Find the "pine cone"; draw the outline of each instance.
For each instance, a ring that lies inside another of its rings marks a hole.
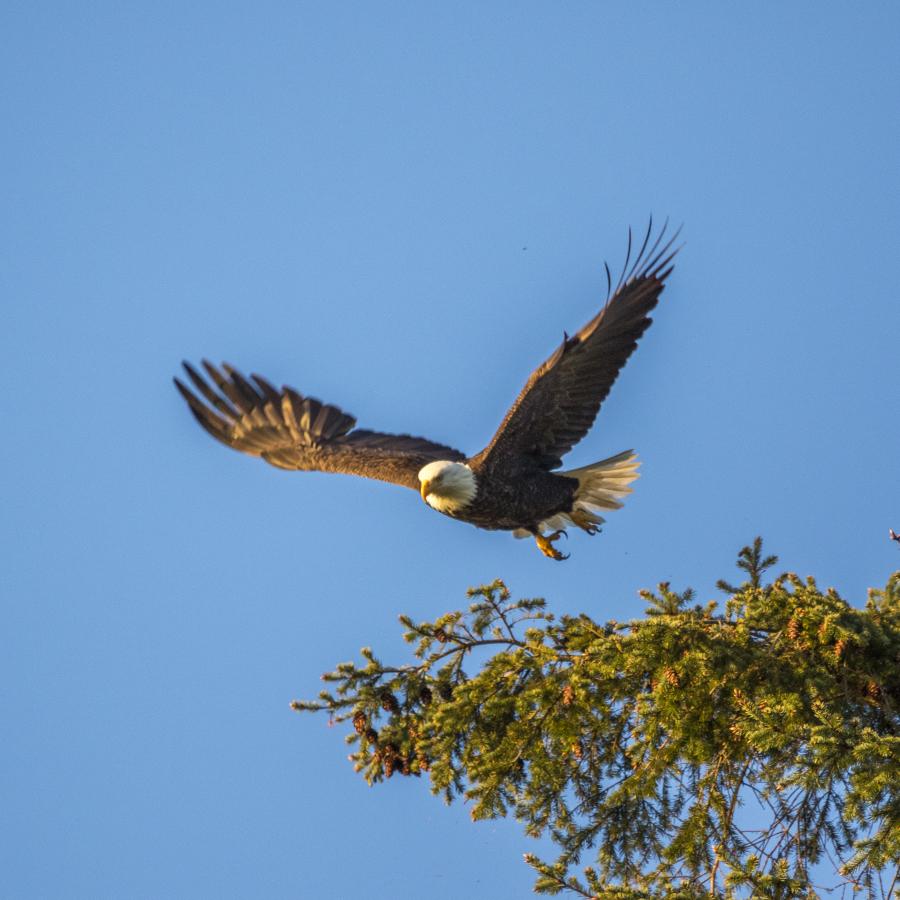
[[[800,633],[800,624],[797,618],[792,617],[787,624],[786,631],[789,638],[792,642],[796,642]]]
[[[380,750],[383,769],[386,778],[390,778],[394,772],[397,764],[400,761],[397,747],[392,743],[388,743]]]
[[[562,702],[564,706],[569,706],[573,702],[574,696],[574,690],[571,684],[566,684],[562,692]]]
[[[840,638],[835,644],[834,649],[835,657],[839,660],[848,642],[845,638]]]
[[[443,644],[449,642],[449,637],[443,627],[438,627],[434,632],[434,636],[436,640]]]
[[[427,685],[422,687],[421,692],[420,690],[419,698],[423,705],[429,705],[432,701],[433,697],[432,692]]]
[[[374,728],[368,727],[370,728],[365,729],[364,734],[366,741],[370,744],[376,744],[378,739],[378,732]]]
[[[381,702],[382,709],[391,713],[396,713],[399,709],[399,703],[394,694],[388,691],[382,695]]]
[[[666,667],[664,670],[664,676],[668,684],[674,687],[678,687],[680,684],[680,680],[676,671],[670,667]]]
[[[361,711],[357,711],[352,718],[353,725],[357,734],[361,734],[365,731],[367,724],[367,719],[365,714]]]

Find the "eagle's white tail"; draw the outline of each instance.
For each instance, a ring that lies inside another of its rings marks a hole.
[[[580,509],[592,513],[598,510],[614,510],[622,507],[621,499],[633,492],[629,485],[639,476],[638,469],[640,464],[636,454],[632,449],[609,458],[578,469],[558,472],[558,474],[578,480],[579,484],[575,497],[575,511]]]

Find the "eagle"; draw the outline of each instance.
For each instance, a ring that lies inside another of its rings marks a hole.
[[[510,531],[516,537],[533,537],[542,554],[557,561],[568,558],[554,544],[574,526],[592,536],[600,530],[604,512],[620,508],[638,474],[639,461],[631,449],[586,466],[562,471],[562,458],[586,435],[618,375],[652,321],[648,314],[656,307],[679,248],[672,249],[680,229],[666,240],[666,224],[654,239],[652,218],[632,263],[632,235],[629,228],[626,259],[615,288],[606,265],[607,293],[602,309],[571,338],[567,333],[554,353],[533,372],[488,445],[474,456],[428,439],[356,428],[356,419],[338,408],[284,386],[279,390],[258,374],[247,378],[227,363],[219,368],[204,360],[205,379],[191,363],[182,363],[191,387],[175,377],[175,384],[199,424],[221,443],[283,469],[344,473],[388,482],[417,490],[429,508],[484,529]]]

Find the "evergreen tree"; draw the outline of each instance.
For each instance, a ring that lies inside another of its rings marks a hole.
[[[723,609],[695,604],[692,590],[677,593],[667,583],[641,594],[650,605],[644,619],[600,624],[585,615],[553,617],[543,600],[514,600],[501,580],[470,591],[470,609],[420,624],[400,617],[417,660],[400,666],[386,665],[365,647],[361,664],[344,663],[322,678],[334,685],[315,701],[294,701],[298,710],[327,711],[335,721],[351,720],[354,767],[372,784],[398,775],[429,775],[433,792],[471,800],[474,820],[514,814],[530,835],[548,834],[561,850],[555,862],[525,856],[537,873],[535,891],[602,898],[819,897],[826,888],[858,896],[887,898],[897,890],[900,849],[900,572],[893,574],[884,590],[871,590],[864,609],[850,607],[835,591],[788,573],[764,584],[764,572],[776,563],[757,540],[738,557],[747,579],[740,585],[718,584],[729,595]],[[834,874],[825,888],[817,884],[825,870]]]

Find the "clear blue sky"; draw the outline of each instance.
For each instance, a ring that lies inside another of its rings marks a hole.
[[[0,226],[0,362],[6,400],[2,447],[2,573],[0,895],[6,897],[327,898],[511,898],[527,895],[533,879],[520,854],[540,849],[513,822],[471,824],[463,804],[447,808],[412,778],[368,790],[346,763],[342,730],[290,712],[289,700],[318,692],[318,675],[365,644],[403,660],[397,613],[430,618],[463,604],[465,587],[503,576],[517,595],[545,595],[556,610],[623,619],[643,609],[635,590],[666,578],[708,597],[742,545],[761,533],[785,565],[835,586],[856,604],[900,562],[886,529],[900,529],[897,253],[900,242],[900,13],[897,4],[515,2],[487,3],[5,3],[0,14],[3,220]],[[653,325],[571,463],[582,464],[634,446],[645,463],[635,494],[598,537],[572,536],[568,563],[545,560],[531,543],[473,529],[428,511],[412,491],[346,478],[284,473],[216,445],[192,421],[170,382],[182,357],[223,359],[344,407],[368,427],[424,434],[474,452],[483,447],[533,367],[598,308],[605,291],[603,260],[621,264],[627,226],[643,227],[650,212],[684,222],[687,242]]]

